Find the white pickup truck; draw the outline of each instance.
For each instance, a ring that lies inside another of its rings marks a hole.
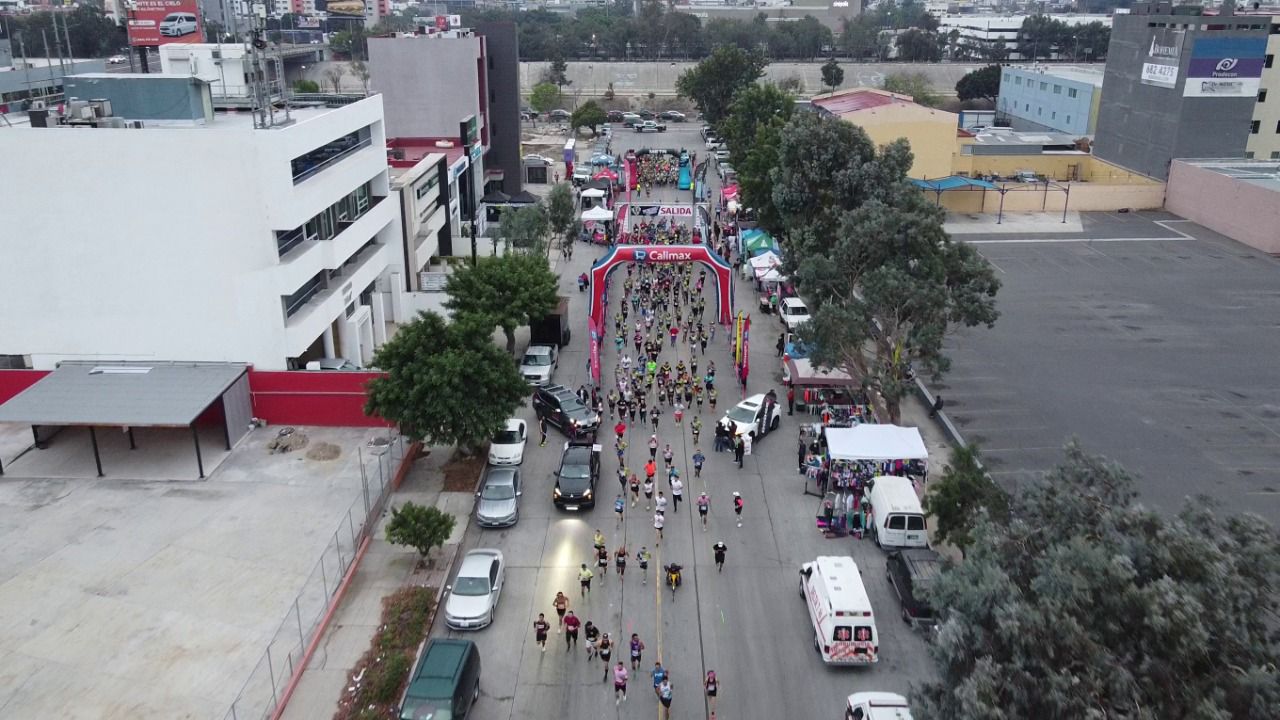
[[[652,120],[647,120],[642,123],[635,125],[635,131],[639,133],[648,132],[665,132],[667,128],[665,124]]]

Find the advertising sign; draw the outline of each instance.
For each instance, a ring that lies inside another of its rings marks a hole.
[[[330,18],[364,18],[366,14],[366,8],[364,0],[323,0],[315,0],[316,10],[326,12]]]
[[[633,207],[633,213],[639,217],[658,218],[692,218],[694,215],[693,206],[653,205],[644,204]]]
[[[1149,62],[1143,64],[1140,83],[1148,85],[1169,88],[1173,88],[1177,85],[1178,65],[1163,65]]]
[[[1255,97],[1259,89],[1266,48],[1266,37],[1251,38],[1198,38],[1194,44],[1184,86],[1183,97]]]
[[[127,33],[130,46],[157,46],[173,43],[203,43],[203,31],[200,12],[196,0],[136,0],[134,9],[128,13]]]
[[[1178,71],[1185,31],[1170,29],[1154,29],[1142,69],[1140,81],[1143,84],[1174,89],[1177,83]]]

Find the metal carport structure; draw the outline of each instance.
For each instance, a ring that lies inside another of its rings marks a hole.
[[[1000,196],[997,224],[1002,224],[1004,197],[1007,192],[1038,192],[1041,182],[1029,183],[1032,187],[1011,188],[1007,186],[999,186],[989,181],[957,175],[953,175],[931,180],[925,179],[909,179],[912,183],[922,189],[936,194],[936,204],[940,206],[942,193],[952,191],[970,192],[975,191],[982,191],[982,211],[985,212],[985,195],[988,190],[998,192]],[[1065,193],[1062,223],[1066,223],[1067,206],[1069,199],[1070,187],[1045,179],[1043,191],[1046,199],[1042,209],[1047,205],[1047,195],[1050,187]]]
[[[104,476],[95,427],[123,428],[129,438],[130,449],[136,449],[132,428],[190,428],[200,479],[205,477],[196,422],[204,413],[220,403],[223,435],[228,451],[248,430],[252,417],[247,365],[242,363],[65,361],[58,368],[0,406],[0,422],[31,425],[36,448],[41,449],[62,427],[88,428],[98,477]],[[41,428],[58,428],[42,438]]]

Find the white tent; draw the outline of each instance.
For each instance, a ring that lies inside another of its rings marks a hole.
[[[826,435],[829,453],[832,460],[928,460],[928,453],[917,428],[875,424],[863,424],[848,428],[827,428]]]
[[[750,258],[749,262],[752,267],[764,269],[776,267],[782,264],[782,258],[776,253],[770,250],[758,255]]]
[[[770,268],[766,270],[756,269],[756,278],[763,282],[780,282],[785,280],[786,276],[780,272],[777,268]]]
[[[613,212],[603,207],[596,207],[582,213],[581,219],[584,221],[613,221]]]
[[[581,192],[581,197],[586,198],[603,198],[606,194],[603,189],[595,188],[590,188]]]

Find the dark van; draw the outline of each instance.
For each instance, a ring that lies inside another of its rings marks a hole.
[[[479,695],[479,681],[481,666],[478,650],[472,641],[455,639],[430,639],[421,654],[401,703],[400,720],[460,720],[466,717]]]

